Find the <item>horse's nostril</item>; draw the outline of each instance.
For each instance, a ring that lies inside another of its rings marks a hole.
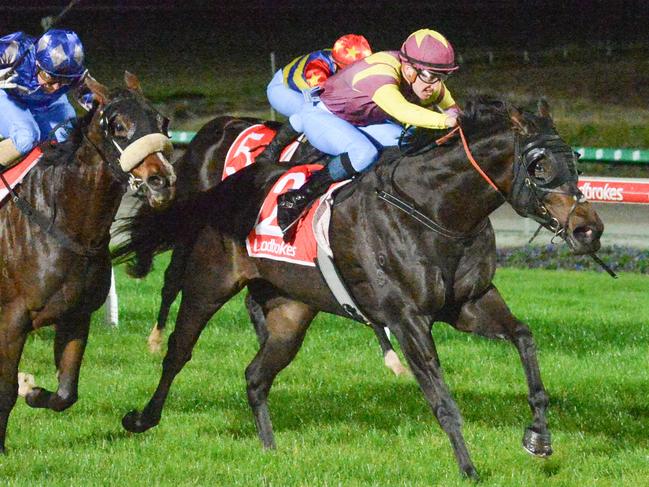
[[[167,183],[166,179],[158,175],[155,175],[148,178],[147,179],[147,185],[151,188],[155,190],[159,190],[165,187]]]
[[[584,243],[588,243],[593,241],[596,237],[595,232],[590,226],[581,226],[576,228],[573,232],[574,238],[580,242]]]

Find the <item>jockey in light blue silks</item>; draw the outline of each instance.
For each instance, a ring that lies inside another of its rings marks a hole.
[[[296,58],[283,68],[278,70],[267,87],[267,94],[269,102],[274,109],[289,119],[303,108],[330,76],[359,60],[364,58],[372,53],[369,43],[364,36],[355,34],[347,34],[337,39],[332,49],[318,50]],[[299,132],[295,131],[290,122],[287,122],[278,129],[275,137],[265,150],[256,157],[256,162],[273,162],[277,161],[284,147],[298,136]]]
[[[84,53],[82,44],[77,34],[71,31],[54,29],[47,32],[37,40],[20,31],[0,38],[0,138],[5,139],[0,142],[0,166],[10,166],[39,143],[49,139],[51,131],[59,142],[64,141],[67,136],[68,123],[77,117],[66,95],[70,90],[80,85],[87,72],[84,66]]]

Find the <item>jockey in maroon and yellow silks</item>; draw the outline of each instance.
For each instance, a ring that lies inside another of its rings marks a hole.
[[[287,86],[296,91],[308,90],[317,86],[321,86],[326,80],[337,71],[337,67],[332,55],[332,49],[322,49],[296,58],[283,68],[282,73],[284,82]]]
[[[295,131],[302,131],[312,145],[332,158],[322,170],[315,172],[302,188],[282,194],[278,199],[278,223],[284,232],[285,238],[290,238],[289,230],[312,201],[324,192],[332,181],[339,181],[366,170],[376,162],[383,147],[397,145],[404,126],[411,126],[432,129],[443,129],[456,126],[460,111],[444,82],[457,68],[453,47],[443,35],[430,29],[420,29],[409,36],[398,51],[387,51],[373,54],[347,67],[325,81],[318,101],[305,106],[289,120]]]
[[[393,120],[402,124],[434,129],[446,128],[446,114],[436,112],[424,107],[435,105],[444,111],[456,105],[451,93],[441,81],[436,86],[431,96],[425,100],[418,100],[408,84],[403,83],[399,53],[396,51],[376,53],[356,63],[334,77],[329,78],[325,83],[320,98],[330,112],[356,126],[363,126]]]

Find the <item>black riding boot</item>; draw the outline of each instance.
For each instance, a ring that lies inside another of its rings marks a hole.
[[[296,190],[292,190],[278,196],[278,210],[277,217],[279,226],[284,233],[285,237],[288,236],[287,231],[298,221],[302,214],[312,203],[315,199],[325,193],[328,188],[334,181],[330,175],[326,167],[313,173],[313,174],[302,187]]]
[[[299,132],[295,131],[289,122],[287,121],[278,129],[273,139],[260,154],[256,157],[255,161],[256,163],[263,162],[278,162],[280,156],[282,151],[287,145],[298,137]]]

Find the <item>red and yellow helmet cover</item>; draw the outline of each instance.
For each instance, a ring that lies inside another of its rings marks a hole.
[[[332,49],[332,55],[334,60],[340,67],[344,67],[368,56],[373,53],[368,41],[364,36],[355,34],[347,34],[336,40]]]

